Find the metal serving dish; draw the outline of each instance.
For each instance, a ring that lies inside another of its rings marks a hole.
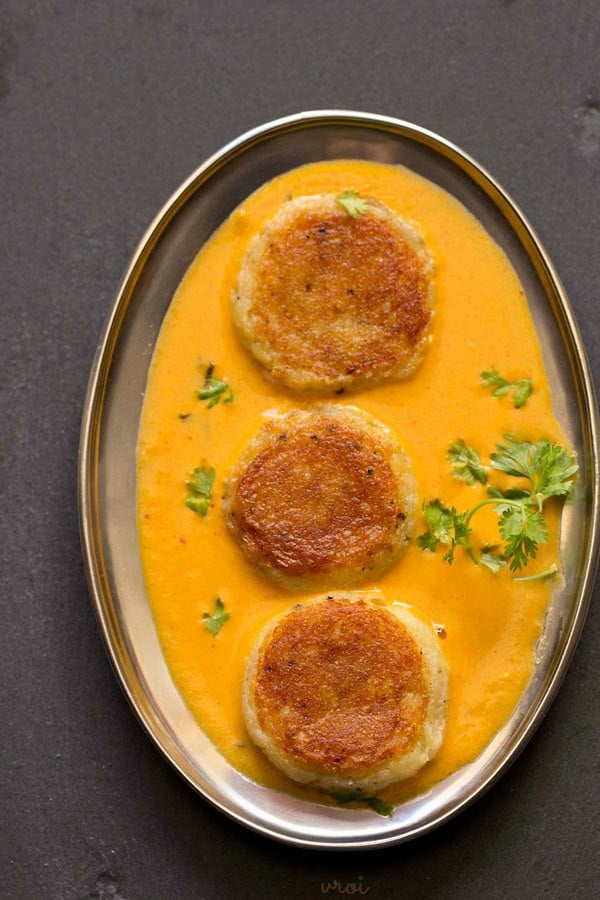
[[[371,848],[406,841],[441,824],[481,795],[516,758],[544,716],[566,671],[582,627],[593,585],[598,545],[598,417],[593,388],[582,344],[565,294],[554,269],[530,225],[509,197],[477,163],[445,140],[421,128],[394,119],[355,112],[319,111],[287,117],[250,131],[207,160],[172,197],[149,228],[127,269],[101,338],[90,379],[83,417],[79,469],[80,515],[83,549],[92,600],[107,650],[124,691],[149,735],[174,767],[193,788],[235,820],[263,834],[299,846],[344,849]],[[148,369],[161,323],[176,289],[201,246],[244,198],[272,177],[304,163],[340,158],[359,158],[404,165],[443,187],[469,208],[508,255],[524,287],[541,344],[559,418],[577,452],[581,472],[574,501],[564,508],[561,539],[565,586],[554,595],[538,648],[534,678],[509,720],[477,759],[417,798],[397,808],[389,820],[370,812],[320,806],[253,784],[234,770],[209,741],[182,701],[163,658],[145,590],[136,529],[136,441]]]

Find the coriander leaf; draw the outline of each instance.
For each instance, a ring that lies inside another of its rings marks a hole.
[[[223,402],[233,402],[233,395],[231,389],[225,381],[213,378],[207,379],[205,387],[197,391],[198,398],[203,401],[208,399],[207,409],[211,408],[223,399]]]
[[[206,516],[209,508],[209,499],[195,496],[193,495],[187,495],[185,502],[186,506],[193,511],[204,517]]]
[[[485,386],[493,387],[492,396],[500,398],[506,395],[510,390],[510,383],[500,376],[496,368],[492,366],[492,369],[481,373],[481,378]]]
[[[506,559],[497,553],[492,551],[491,549],[481,551],[480,562],[494,573],[496,573],[507,565]]]
[[[494,388],[493,396],[502,396],[502,393],[496,393],[496,391],[506,393],[509,389],[509,383],[505,379],[501,377],[496,367],[494,366],[489,370],[487,370],[480,373],[480,376],[484,385]]]
[[[525,404],[531,395],[533,388],[531,379],[520,379],[514,383],[513,402],[514,407],[518,409],[525,405]]]
[[[484,385],[493,388],[492,392],[492,396],[496,398],[501,398],[513,391],[512,397],[514,408],[521,408],[529,398],[533,389],[533,384],[531,379],[527,378],[519,379],[513,382],[508,381],[500,375],[495,366],[490,369],[481,373],[481,378]]]
[[[391,817],[393,813],[394,809],[391,804],[379,797],[374,795],[374,796],[365,797],[364,799],[371,809],[382,816]]]
[[[428,531],[418,536],[417,542],[420,549],[425,550],[435,551],[440,541],[436,534],[430,531]]]
[[[222,627],[230,618],[230,614],[224,611],[224,605],[220,597],[217,597],[215,611],[212,615],[205,611],[202,616],[204,626],[214,637],[218,634]]]
[[[503,444],[497,444],[497,452],[491,453],[491,464],[493,468],[515,477],[522,477],[528,479],[532,484],[535,477],[536,463],[536,445],[526,441],[521,442],[507,435]]]
[[[545,441],[541,441],[538,445],[538,449],[535,458],[535,473],[534,494],[542,494],[545,499],[552,496],[570,496],[573,489],[573,476],[579,471],[574,456],[569,454],[562,446]]]
[[[330,792],[331,796],[340,804],[362,800],[364,799],[364,795],[359,790],[336,789],[332,789]]]
[[[470,536],[473,530],[469,527],[468,520],[468,513],[457,513],[454,507],[451,510],[453,522],[454,535],[453,535],[450,548],[442,558],[451,565],[454,561],[454,552],[457,547],[461,547],[469,553],[475,561],[470,541]]]
[[[469,538],[472,530],[469,526],[466,513],[458,513],[454,507],[450,508],[443,506],[440,500],[438,499],[423,504],[422,511],[429,527],[428,531],[418,537],[418,546],[422,549],[434,551],[440,543],[450,546],[443,558],[445,562],[452,564],[456,547],[461,546],[472,556],[472,550]]]
[[[214,468],[199,467],[194,469],[189,480],[186,483],[190,491],[195,494],[210,499],[215,478],[216,472]]]
[[[205,379],[203,387],[196,392],[198,397],[202,401],[208,401],[207,405],[207,409],[211,409],[221,401],[228,404],[233,403],[234,397],[232,390],[227,381],[213,377],[214,367],[214,363],[209,363],[205,375]]]
[[[194,469],[186,483],[188,490],[188,494],[185,501],[186,506],[203,517],[207,514],[209,508],[216,472],[214,468],[199,467]]]
[[[448,454],[453,476],[459,480],[463,481],[472,486],[478,482],[481,484],[485,484],[487,480],[487,467],[483,465],[477,452],[472,447],[471,449],[462,438],[451,443],[449,447]]]
[[[388,817],[393,814],[393,807],[390,803],[375,795],[366,796],[357,790],[337,790],[335,789],[330,791],[332,797],[341,805],[351,802],[365,803],[374,811],[380,815]]]
[[[504,549],[504,555],[510,562],[510,570],[514,572],[526,566],[529,558],[536,559],[539,544],[546,543],[548,539],[548,531],[544,518],[538,510],[522,502],[521,504],[502,509],[499,525],[501,536],[506,542]]]
[[[531,497],[531,493],[528,489],[510,488],[503,490],[501,490],[495,487],[489,486],[487,492],[489,496],[501,499],[525,499]]]
[[[559,445],[542,440],[535,444],[526,441],[521,442],[509,436],[505,436],[505,442],[497,445],[497,452],[491,454],[491,464],[493,468],[513,476],[526,478],[530,481],[533,495],[542,495],[542,499],[554,496],[570,497],[573,487],[572,480],[578,469],[574,456]]]
[[[423,504],[422,509],[429,530],[418,537],[418,544],[421,549],[426,549],[434,551],[439,543],[449,544],[451,540],[451,533],[453,530],[453,511],[443,505],[439,499],[434,500]]]
[[[352,190],[346,190],[336,198],[336,202],[341,206],[354,218],[358,218],[361,214],[365,214],[368,210],[368,206],[367,201],[360,197],[356,191]]]

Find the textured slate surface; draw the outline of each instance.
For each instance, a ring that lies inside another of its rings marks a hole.
[[[80,555],[76,511],[76,463],[79,423],[85,386],[97,339],[121,273],[146,225],[171,192],[208,154],[250,126],[305,108],[353,108],[399,116],[444,134],[489,168],[527,212],[559,269],[582,329],[596,378],[600,367],[598,223],[600,176],[600,20],[594,0],[501,0],[373,4],[333,0],[218,2],[103,2],[4,0],[0,24],[0,135],[2,201],[0,253],[0,390],[2,401],[0,704],[0,896],[8,898],[111,898],[123,900],[320,897],[327,882],[356,883],[373,898],[584,898],[596,896],[599,868],[597,647],[600,637],[600,612],[594,605],[565,685],[539,732],[515,766],[484,799],[441,831],[409,845],[369,854],[322,854],[286,848],[249,834],[216,812],[183,785],[146,738],[123,698],[104,654],[88,599]]]

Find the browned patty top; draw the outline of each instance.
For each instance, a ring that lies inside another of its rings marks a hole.
[[[335,379],[341,376],[387,375],[410,365],[413,352],[430,321],[430,282],[422,260],[402,231],[387,221],[369,213],[354,218],[341,209],[327,213],[320,211],[302,211],[292,224],[286,223],[273,235],[261,259],[256,276],[252,315],[256,338],[267,342],[276,353],[272,375],[286,377],[287,370],[309,370],[322,379]]]
[[[359,430],[340,418],[316,414],[295,423],[292,431],[275,431],[269,444],[249,462],[238,481],[231,508],[231,515],[241,541],[250,556],[290,576],[321,575],[340,569],[371,567],[383,555],[394,552],[406,515],[401,504],[398,481],[390,463],[391,450],[371,431]]]
[[[354,602],[337,597],[294,610],[281,619],[260,648],[255,679],[255,703],[259,724],[281,750],[297,762],[331,774],[357,776],[411,750],[417,740],[427,712],[428,692],[420,650],[405,626],[390,612],[361,601]]]

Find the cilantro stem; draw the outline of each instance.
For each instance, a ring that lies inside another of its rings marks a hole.
[[[537,580],[543,580],[554,577],[559,571],[557,564],[552,564],[549,568],[539,573],[526,576],[514,577],[512,580],[516,582],[527,582]]]
[[[465,548],[468,555],[471,559],[477,566],[479,565],[479,561],[476,556],[474,551],[470,543],[465,547]]]
[[[523,500],[514,500],[496,497],[492,497],[481,501],[469,510],[465,520],[465,524],[469,525],[475,513],[484,506],[491,505],[499,506],[497,505],[510,506],[518,508],[523,508]]]

